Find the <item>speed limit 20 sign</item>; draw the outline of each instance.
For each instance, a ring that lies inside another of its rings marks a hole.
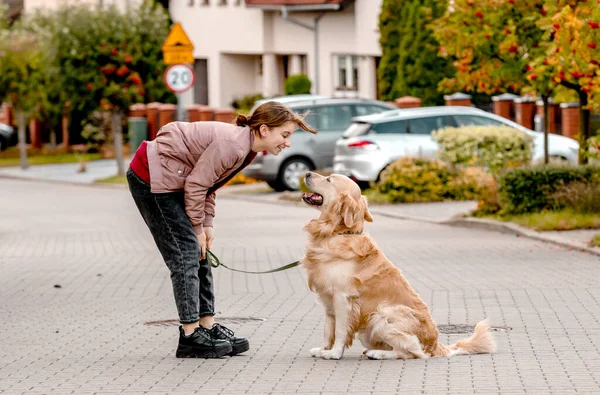
[[[195,81],[195,74],[193,69],[189,66],[185,64],[176,64],[167,68],[164,75],[164,79],[167,86],[171,91],[175,93],[179,93],[184,92],[190,89],[194,85]]]

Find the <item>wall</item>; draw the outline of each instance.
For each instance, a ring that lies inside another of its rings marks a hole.
[[[248,92],[258,92],[255,90],[256,84],[256,70],[257,56],[247,55],[240,55],[224,54],[220,56],[221,78],[221,87],[223,98],[232,98],[227,102],[221,104],[225,107],[231,107],[231,99],[240,98],[248,94]]]

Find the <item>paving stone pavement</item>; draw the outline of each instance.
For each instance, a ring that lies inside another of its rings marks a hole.
[[[293,394],[443,394],[573,394],[600,393],[600,262],[599,257],[544,243],[499,233],[389,218],[377,214],[367,229],[428,304],[438,325],[471,324],[489,316],[494,327],[507,327],[511,330],[495,332],[499,350],[496,354],[406,361],[373,361],[360,358],[362,349],[358,340],[340,361],[314,360],[307,351],[320,343],[324,315],[315,295],[308,290],[302,268],[259,277],[215,269],[218,318],[251,341],[251,350],[244,355],[216,360],[183,360],[174,358],[178,329],[173,325],[144,325],[151,321],[176,319],[168,272],[125,189],[69,185],[7,179],[0,180],[0,394]],[[265,270],[297,259],[302,256],[305,237],[300,228],[316,213],[310,208],[247,202],[220,197],[217,204],[215,253],[225,262],[242,269]],[[468,334],[440,335],[444,343],[452,343]]]

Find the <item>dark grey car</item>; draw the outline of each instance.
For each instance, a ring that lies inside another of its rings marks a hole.
[[[299,95],[273,98],[260,101],[256,103],[254,108],[267,101],[275,101],[282,102],[298,113],[304,113],[308,111],[307,122],[319,131],[316,135],[299,131],[295,132],[291,138],[291,147],[283,151],[277,156],[264,153],[260,153],[253,162],[242,172],[245,176],[266,181],[274,189],[278,191],[299,189],[299,179],[305,172],[316,169],[327,169],[332,168],[336,142],[351,123],[353,117],[377,113],[398,108],[385,102],[375,100],[343,98],[330,98],[319,96]]]
[[[17,144],[17,137],[14,128],[11,126],[0,122],[0,152],[3,151],[10,146]]]

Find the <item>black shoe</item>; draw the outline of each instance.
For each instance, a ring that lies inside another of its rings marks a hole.
[[[176,358],[218,358],[230,354],[232,351],[232,346],[230,342],[226,340],[221,340],[213,337],[207,329],[200,327],[196,328],[194,332],[189,336],[184,335],[183,326],[179,327],[180,333],[179,342],[176,354]]]
[[[222,325],[217,323],[216,322],[209,331],[214,339],[218,339],[223,340],[230,342],[232,349],[231,353],[228,355],[236,355],[244,352],[249,350],[249,343],[247,339],[243,338],[239,338],[234,336],[234,332]]]

